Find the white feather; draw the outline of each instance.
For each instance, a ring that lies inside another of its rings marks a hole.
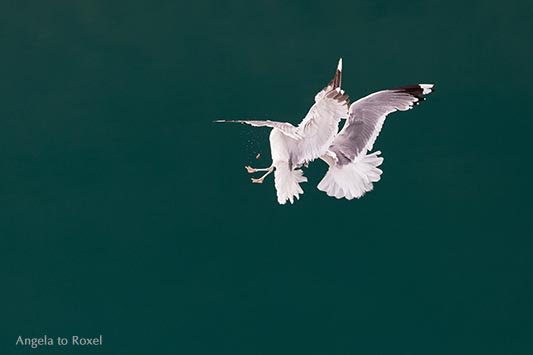
[[[383,162],[383,158],[379,157],[380,151],[378,151],[368,155],[364,154],[359,156],[351,163],[344,165],[332,165],[329,169],[324,177],[318,185],[318,189],[325,192],[329,196],[334,197],[338,199],[345,198],[349,200],[362,197],[367,192],[373,190],[373,183],[379,181],[382,172],[378,167]]]

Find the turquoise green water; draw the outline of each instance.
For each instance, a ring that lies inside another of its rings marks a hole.
[[[179,1],[62,1],[53,3],[23,1],[0,4],[0,207],[0,273],[1,279],[0,354],[91,352],[105,354],[421,354],[529,354],[533,353],[532,258],[530,189],[531,76],[531,5],[520,1],[409,1],[305,2]],[[353,99],[380,89],[421,82],[435,82],[438,90],[415,110],[390,116],[376,144],[385,157],[382,180],[360,201],[333,200],[315,188],[327,168],[320,161],[310,165],[302,199],[292,206],[277,206],[272,178],[261,185],[252,185],[243,165],[269,166],[268,130],[211,123],[218,118],[249,118],[287,120],[297,124],[313,102],[313,96],[331,78],[338,58],[344,57],[344,87]],[[17,337],[43,336],[103,336],[103,346],[88,348],[50,346],[35,350],[15,345]]]

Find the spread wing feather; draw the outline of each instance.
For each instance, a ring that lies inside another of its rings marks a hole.
[[[375,141],[381,130],[384,122],[388,114],[397,111],[405,111],[412,108],[420,102],[425,100],[424,96],[432,92],[433,84],[418,84],[416,85],[405,86],[394,89],[380,91],[369,95],[353,103],[350,107],[347,121],[343,128],[335,138],[330,148],[335,154],[337,159],[337,164],[344,165],[354,160],[358,155],[363,154],[372,149]]]
[[[256,127],[264,127],[277,128],[287,136],[292,138],[298,140],[302,138],[297,131],[297,127],[296,127],[289,123],[276,121],[266,120],[218,120],[214,122],[225,123],[238,123],[247,124]]]
[[[310,109],[305,117],[297,127],[287,122],[248,120],[220,120],[215,122],[233,122],[247,124],[256,127],[268,127],[275,128],[279,130],[288,137],[287,141],[287,145],[290,152],[289,166],[299,166],[315,159],[324,154],[332,143],[338,131],[338,126],[340,119],[348,116],[348,112],[349,98],[340,87],[342,80],[342,57],[339,61],[335,75],[329,83],[315,97],[315,103]]]

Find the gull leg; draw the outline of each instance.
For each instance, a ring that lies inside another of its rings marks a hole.
[[[253,168],[249,166],[245,166],[245,170],[246,169],[248,173],[253,173],[261,171],[271,171],[272,167],[264,168]]]
[[[254,179],[254,178],[251,179],[252,183],[263,183],[264,179],[275,170],[274,169],[271,165],[271,167],[263,169],[256,169],[256,171],[267,171],[267,173],[263,175],[263,176],[258,179]]]

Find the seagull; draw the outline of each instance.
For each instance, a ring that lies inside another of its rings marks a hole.
[[[266,168],[245,167],[248,173],[265,172],[263,176],[251,179],[252,183],[261,184],[270,173],[274,172],[274,180],[278,204],[285,204],[288,200],[292,204],[303,192],[300,184],[307,181],[301,168],[306,167],[311,162],[319,158],[330,167],[317,187],[329,196],[339,199],[344,198],[350,200],[361,197],[373,189],[373,183],[378,182],[382,173],[379,167],[383,161],[380,150],[370,153],[388,115],[396,111],[406,111],[425,100],[425,96],[433,91],[434,84],[416,84],[375,92],[354,102],[350,105],[348,96],[341,87],[342,77],[342,58],[340,58],[334,77],[322,90],[315,95],[315,102],[298,126],[285,122],[266,120],[220,120],[214,121],[224,123],[228,122],[245,124],[257,127],[268,127],[272,129],[269,137],[271,150],[272,164]],[[339,124],[344,118],[345,124],[339,132]]]

